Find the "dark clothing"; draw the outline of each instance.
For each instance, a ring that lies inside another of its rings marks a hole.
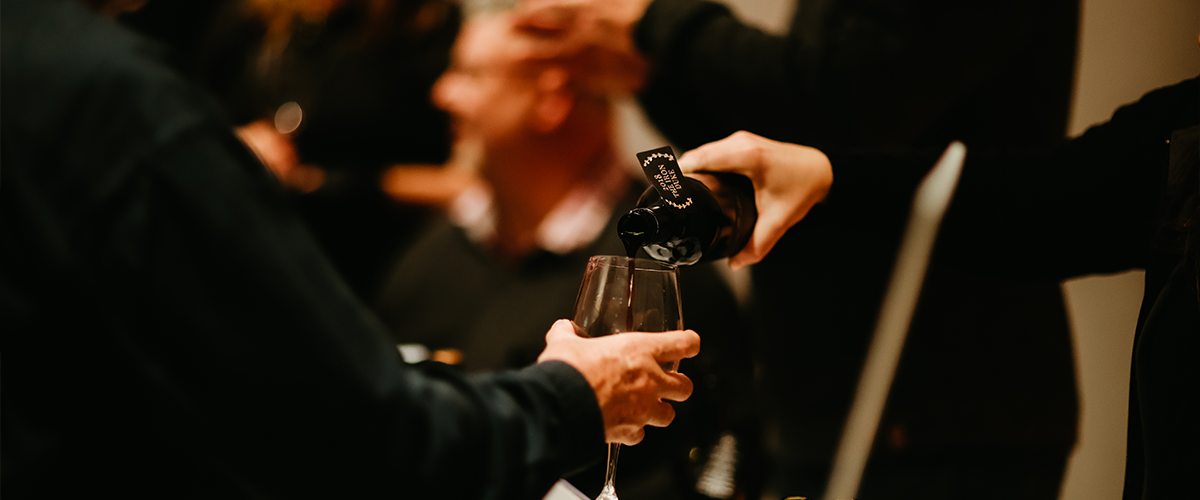
[[[1200,248],[1200,126],[1171,133],[1170,160],[1166,192],[1161,202],[1161,224],[1157,241],[1159,248],[1147,266],[1146,291],[1139,319],[1139,333],[1135,340],[1131,383],[1125,494],[1127,500],[1180,497],[1188,493],[1183,482],[1200,468],[1195,452],[1200,436],[1191,416],[1200,414],[1200,368],[1194,360],[1200,350],[1200,301],[1197,296],[1200,286],[1197,270]],[[1195,95],[1196,85],[1184,85]]]
[[[448,221],[437,221],[399,261],[378,301],[377,309],[399,343],[418,343],[433,349],[458,349],[463,355],[462,367],[469,372],[518,368],[532,363],[544,346],[545,329],[556,319],[572,317],[577,294],[589,257],[596,255],[622,255],[625,251],[616,234],[616,222],[636,201],[644,186],[640,184],[614,205],[614,213],[596,241],[564,255],[540,250],[515,266],[502,264]],[[678,415],[669,428],[647,428],[643,443],[621,450],[618,482],[621,499],[699,498],[694,490],[700,465],[722,432],[734,432],[742,447],[750,444],[753,429],[745,426],[750,416],[751,368],[734,298],[711,264],[680,269],[680,289],[685,327],[697,330],[705,347],[699,356],[682,361],[679,370],[695,381],[695,393],[685,402],[673,403]],[[590,497],[595,497],[603,484],[604,463],[567,478]],[[744,460],[739,469],[757,465]]]
[[[773,139],[802,144],[878,149],[932,148],[939,152],[952,140],[965,140],[971,155],[999,146],[1048,147],[1064,136],[1072,80],[1077,1],[981,3],[941,1],[803,0],[788,36],[771,36],[737,22],[723,5],[692,0],[656,0],[635,29],[635,42],[652,63],[651,76],[640,98],[654,124],[685,150],[743,129]],[[1040,276],[1013,278],[943,265],[940,251],[934,256],[874,452],[899,457],[886,463],[901,465],[938,454],[957,457],[958,472],[928,471],[927,482],[966,483],[948,476],[973,474],[971,462],[1004,476],[987,457],[1020,449],[1040,466],[1028,474],[1051,474],[1029,480],[1045,486],[1040,493],[1010,492],[1020,498],[1056,497],[1064,463],[1075,440],[1077,403],[1069,330],[1057,279]],[[851,401],[904,224],[914,184],[870,183],[857,192],[844,179],[850,175],[879,175],[877,168],[858,174],[835,162],[835,185],[826,202],[814,208],[753,271],[758,322],[755,351],[764,383],[766,435],[774,435],[775,485],[781,495],[819,496]],[[911,467],[889,472],[881,460],[864,476],[864,491],[891,483],[885,477],[911,476]],[[921,498],[980,497],[984,491],[947,489]],[[936,156],[914,155],[929,168]],[[1013,483],[1027,471],[1012,469]],[[1002,497],[1008,493],[993,487],[987,492]]]
[[[265,21],[244,0],[173,0],[169,2],[152,2],[144,9],[122,17],[122,23],[170,46],[174,62],[183,74],[217,95],[223,110],[236,125],[273,117],[274,110],[286,102],[297,102],[303,111],[302,127],[291,135],[302,163],[319,166],[326,172],[324,183],[312,193],[288,192],[293,204],[326,255],[350,287],[364,299],[374,295],[396,249],[409,245],[429,216],[428,209],[396,203],[380,189],[379,178],[384,169],[399,163],[439,164],[447,160],[450,144],[448,115],[434,107],[429,98],[431,86],[449,64],[449,52],[460,26],[458,6],[439,0],[405,0],[390,2],[346,2],[319,22],[296,19],[285,33],[269,33]]]
[[[235,138],[207,98],[161,63],[157,50],[72,1],[3,1],[2,38],[3,112],[0,145],[0,338],[6,358],[3,382],[3,484],[7,495],[57,498],[107,492],[130,498],[398,497],[405,498],[538,498],[563,472],[583,465],[603,448],[603,421],[590,387],[580,373],[564,363],[548,362],[521,371],[467,378],[438,364],[405,367],[379,323],[354,299],[287,206],[276,183]]]
[[[1200,304],[1196,271],[1200,193],[1200,171],[1196,151],[1200,105],[1200,81],[1193,79],[1149,93],[1136,103],[1119,109],[1111,120],[1043,155],[1026,152],[970,152],[960,185],[942,227],[938,251],[953,266],[978,273],[1060,280],[1091,273],[1107,273],[1146,268],[1146,286],[1133,353],[1125,499],[1153,500],[1194,496],[1194,471],[1200,470],[1200,435],[1193,417],[1200,412],[1200,368],[1195,361],[1200,351]],[[915,186],[931,158],[882,161],[853,152],[829,150],[841,194],[828,211],[840,218],[841,208],[867,202],[878,190]],[[1178,227],[1181,216],[1192,225]]]
[[[1078,12],[1077,0],[1021,0],[995,4],[933,0],[802,0],[787,36],[771,36],[737,21],[723,4],[694,0],[657,0],[652,2],[634,32],[636,45],[651,61],[651,75],[639,98],[653,120],[680,147],[690,149],[742,129],[772,138],[873,147],[945,146],[954,139],[970,145],[1050,145],[1064,136],[1072,83]]]

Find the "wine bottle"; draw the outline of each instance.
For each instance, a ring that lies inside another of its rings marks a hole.
[[[757,217],[752,186],[748,178],[737,174],[711,173],[682,174],[670,146],[638,153],[638,159],[651,185],[638,200],[637,206],[622,216],[617,225],[618,234],[631,258],[643,247],[650,258],[675,265],[688,265],[732,256],[742,249],[748,241]]]

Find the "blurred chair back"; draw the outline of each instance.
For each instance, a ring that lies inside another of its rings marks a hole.
[[[920,293],[941,221],[948,207],[958,182],[966,155],[965,145],[956,141],[947,148],[938,162],[918,187],[897,258],[860,378],[855,398],[840,440],[826,492],[826,500],[855,499],[865,469]]]

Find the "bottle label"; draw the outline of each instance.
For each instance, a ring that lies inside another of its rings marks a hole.
[[[694,205],[690,191],[682,181],[683,176],[671,147],[666,146],[659,148],[637,153],[637,157],[649,182],[656,190],[667,205],[679,210],[686,210]]]

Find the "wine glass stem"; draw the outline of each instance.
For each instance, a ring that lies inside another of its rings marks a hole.
[[[618,500],[615,491],[615,473],[617,460],[621,445],[618,443],[610,443],[609,446],[607,467],[605,477],[605,482],[601,492],[596,500]]]

